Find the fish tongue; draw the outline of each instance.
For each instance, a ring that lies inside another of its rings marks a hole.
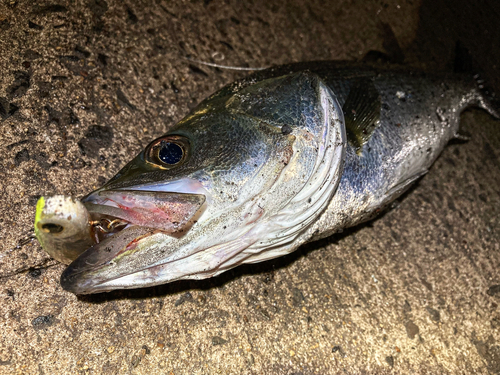
[[[138,226],[131,226],[95,245],[89,248],[83,253],[67,267],[61,276],[61,284],[64,289],[79,294],[84,294],[86,290],[108,278],[106,273],[97,272],[104,266],[109,265],[114,258],[121,253],[134,248],[136,243],[141,239],[155,231],[155,229]]]
[[[106,215],[119,218],[127,221],[132,224],[157,228],[167,233],[172,233],[181,230],[196,213],[205,201],[205,196],[200,194],[189,194],[166,192],[152,192],[116,190],[114,191],[101,191],[95,196],[91,196],[89,200],[85,203],[87,210],[92,214]]]

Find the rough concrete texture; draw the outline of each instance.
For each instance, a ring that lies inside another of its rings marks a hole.
[[[372,223],[304,247],[287,257],[252,267],[240,267],[217,278],[200,282],[180,282],[156,288],[80,297],[62,291],[58,279],[64,267],[47,257],[36,242],[22,241],[31,231],[38,196],[59,193],[81,196],[102,184],[151,140],[160,135],[203,98],[244,73],[206,67],[183,60],[182,56],[229,65],[254,67],[316,59],[358,59],[371,50],[384,51],[397,60],[432,70],[450,70],[456,43],[460,39],[494,87],[500,89],[499,5],[493,1],[331,1],[225,1],[3,0],[0,4],[0,297],[0,374],[45,374],[68,373],[101,374],[329,374],[343,373],[500,374],[500,169],[500,123],[478,109],[464,113],[462,123],[473,139],[468,143],[449,145],[428,174],[390,211]]]

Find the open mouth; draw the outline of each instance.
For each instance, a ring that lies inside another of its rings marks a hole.
[[[83,294],[96,286],[113,278],[112,272],[103,274],[99,270],[110,268],[124,256],[129,256],[140,249],[141,242],[154,234],[159,233],[173,237],[181,237],[195,224],[204,210],[206,198],[203,194],[151,191],[121,190],[103,190],[91,194],[82,201],[91,218],[91,233],[95,239],[95,244],[89,248],[70,264],[61,276],[61,284],[64,289],[79,294]]]
[[[92,230],[97,243],[133,225],[156,229],[175,236],[182,235],[194,222],[193,218],[198,213],[205,202],[205,195],[199,194],[126,190],[112,190],[110,191],[102,191],[91,195],[84,199],[83,202],[92,219]]]

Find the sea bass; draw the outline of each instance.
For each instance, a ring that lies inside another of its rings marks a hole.
[[[90,215],[91,231],[83,237],[94,244],[88,248],[82,246],[81,253],[61,275],[62,288],[77,294],[84,294],[157,285],[182,279],[202,279],[214,276],[241,264],[260,262],[290,253],[304,243],[322,238],[372,218],[427,172],[449,140],[459,136],[459,115],[467,106],[479,106],[498,118],[498,113],[474,80],[450,75],[432,75],[401,70],[335,62],[311,62],[270,68],[228,85],[205,100],[164,135],[152,142],[105,185],[81,199],[85,208],[80,215]],[[49,230],[37,230],[41,245],[54,243],[43,237],[55,235]],[[51,213],[40,208],[35,226],[46,225],[51,220],[39,221]],[[58,221],[56,229],[64,228],[64,223]]]

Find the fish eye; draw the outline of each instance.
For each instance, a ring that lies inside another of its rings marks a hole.
[[[41,229],[46,233],[56,234],[62,232],[64,228],[64,227],[58,224],[50,223],[46,223],[42,225],[41,224]]]
[[[154,165],[163,169],[169,169],[183,164],[187,159],[190,146],[188,141],[185,137],[172,135],[157,139],[150,144],[146,150],[145,157],[146,157],[146,161]]]

